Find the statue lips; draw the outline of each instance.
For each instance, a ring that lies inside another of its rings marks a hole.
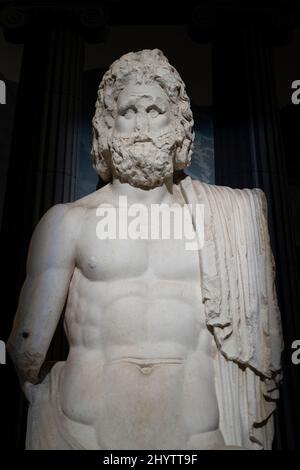
[[[139,143],[146,143],[153,142],[153,139],[149,136],[141,135],[137,135],[137,136],[133,138],[133,142],[134,144]]]

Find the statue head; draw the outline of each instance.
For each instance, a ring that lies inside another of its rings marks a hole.
[[[173,177],[174,170],[181,170],[190,164],[194,136],[193,125],[193,118],[189,99],[186,93],[185,86],[179,74],[160,50],[154,49],[125,54],[119,60],[115,61],[104,75],[99,87],[95,114],[93,120],[93,135],[92,156],[94,169],[104,181],[110,181],[114,176],[122,182],[127,182],[133,186],[147,189],[162,185],[166,178]]]

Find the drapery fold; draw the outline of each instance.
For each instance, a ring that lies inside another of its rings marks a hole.
[[[267,218],[267,205],[264,193],[259,189],[235,189],[203,183],[187,177],[179,185],[186,203],[191,204],[192,216],[195,224],[195,204],[204,204],[204,245],[199,251],[202,295],[207,326],[214,336],[217,347],[214,362],[216,374],[216,388],[220,413],[220,425],[226,444],[237,445],[252,449],[271,449],[274,431],[272,414],[275,409],[281,375],[280,359],[283,346],[280,317],[275,288],[275,264],[270,245]]]

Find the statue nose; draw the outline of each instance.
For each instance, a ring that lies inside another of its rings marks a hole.
[[[139,131],[137,132],[148,130],[148,124],[147,113],[145,112],[138,112],[136,116],[136,131]]]

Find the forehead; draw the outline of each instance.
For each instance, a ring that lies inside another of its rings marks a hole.
[[[118,97],[117,102],[121,105],[129,101],[139,100],[143,98],[154,102],[167,104],[169,101],[167,94],[164,91],[157,83],[146,85],[143,84],[139,85],[133,83],[129,83],[120,93]]]

